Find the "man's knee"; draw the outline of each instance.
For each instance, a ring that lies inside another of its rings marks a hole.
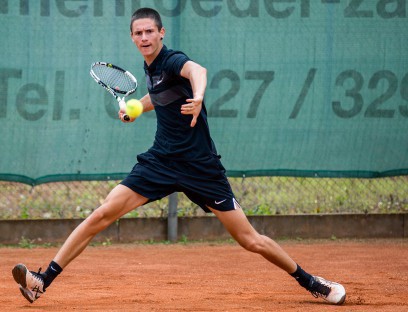
[[[262,236],[258,234],[254,235],[248,235],[238,240],[238,243],[245,249],[251,252],[258,253],[259,253],[263,250],[265,245]]]
[[[111,220],[111,217],[107,214],[105,210],[99,208],[92,212],[92,213],[87,219],[87,225],[89,229],[93,232],[99,232],[108,226],[116,220]]]

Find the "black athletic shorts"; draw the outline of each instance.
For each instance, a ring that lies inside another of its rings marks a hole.
[[[147,152],[137,156],[138,163],[133,168],[129,174],[121,183],[141,195],[149,199],[150,202],[160,199],[174,192],[182,192],[192,201],[199,206],[206,212],[211,212],[208,207],[221,211],[228,211],[240,208],[239,204],[235,199],[231,187],[225,174],[225,169],[221,163],[219,157],[214,155],[203,161],[193,161],[189,162],[172,160],[156,156],[151,153]]]

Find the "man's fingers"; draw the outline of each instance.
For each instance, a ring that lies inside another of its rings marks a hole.
[[[197,120],[197,116],[193,116],[193,118],[191,122],[190,127],[194,127],[196,124]]]

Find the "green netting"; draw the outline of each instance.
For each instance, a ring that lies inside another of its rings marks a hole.
[[[90,64],[95,61],[107,61],[127,69],[139,78],[139,88],[134,97],[141,98],[146,92],[141,59],[129,36],[130,13],[142,6],[151,6],[161,12],[167,33],[164,42],[169,48],[180,49],[208,69],[208,84],[206,100],[212,134],[230,176],[247,175],[337,176],[372,177],[408,174],[408,35],[407,4],[405,0],[345,1],[275,0],[153,1],[131,0],[102,1],[0,0],[1,47],[0,74],[0,179],[35,184],[53,181],[121,178],[132,168],[136,155],[150,147],[156,129],[154,112],[144,114],[135,124],[122,124],[117,118],[117,103],[112,97],[89,77]]]

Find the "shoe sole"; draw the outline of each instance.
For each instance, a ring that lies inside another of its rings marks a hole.
[[[20,285],[19,289],[21,293],[24,297],[27,300],[31,303],[35,302],[29,297],[29,296],[27,288],[26,277],[27,269],[24,265],[20,264],[17,264],[12,270],[12,274],[15,281]]]
[[[23,288],[21,285],[19,288],[22,295],[31,303],[35,302],[29,297],[29,295],[27,293],[28,289],[27,291],[27,288]]]
[[[12,273],[14,280],[20,285],[24,288],[28,287],[27,286],[26,281],[27,268],[24,265],[20,264],[18,264],[13,268]]]
[[[342,305],[345,301],[346,298],[346,294],[344,294],[344,296],[335,304],[338,305]]]

